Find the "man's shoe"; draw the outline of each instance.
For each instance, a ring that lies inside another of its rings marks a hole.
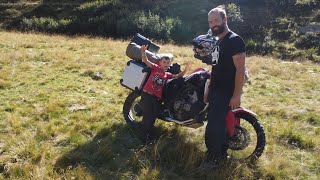
[[[228,155],[228,153],[226,152],[221,155],[222,154],[218,155],[213,153],[211,153],[208,151],[206,155],[206,160],[204,160],[210,163],[216,164],[220,164],[221,162],[225,162],[229,160],[230,159],[232,158]]]

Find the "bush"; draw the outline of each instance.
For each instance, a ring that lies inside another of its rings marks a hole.
[[[174,42],[181,43],[190,43],[192,38],[192,34],[191,27],[188,25],[183,23],[180,19],[176,18],[174,19],[172,19],[172,31],[171,29],[170,39],[174,41]],[[171,20],[171,19],[172,18],[168,19],[166,20],[169,21]]]
[[[287,48],[283,46],[279,46],[273,54],[274,54],[279,58],[285,60],[291,60],[306,59],[306,57],[304,57],[304,56],[301,52],[294,49],[289,48],[288,50]]]
[[[149,12],[147,15],[143,12],[140,13],[136,18],[134,22],[140,31],[148,35],[157,39],[165,40],[165,41],[169,40],[170,35],[170,31],[172,27],[171,24],[170,24],[163,19],[161,19],[159,15],[153,14],[149,11]]]
[[[20,16],[21,16],[22,13],[19,11],[15,9],[7,9],[3,11],[3,15],[7,17],[8,18],[14,18]]]
[[[233,3],[231,3],[227,5],[226,10],[228,14],[229,20],[231,22],[237,23],[238,22],[243,22],[243,17],[240,10],[240,6],[239,8],[236,4]]]
[[[123,18],[117,21],[116,27],[118,35],[123,37],[124,36],[132,35],[137,32],[139,31],[137,27],[138,26],[135,26],[132,22],[134,19],[131,17],[127,18]]]
[[[119,36],[127,36],[132,35],[138,32],[148,37],[151,37],[159,40],[168,41],[172,41],[170,40],[181,42],[185,42],[190,39],[190,27],[184,25],[180,19],[176,18],[170,18],[168,17],[162,18],[158,15],[150,12],[146,13],[142,12],[144,11],[140,11],[127,18],[123,18],[117,21],[116,28]]]
[[[304,58],[305,56],[305,58],[315,62],[319,62],[320,61],[320,57],[318,56],[317,57],[317,53],[319,55],[319,49],[313,48],[309,48],[311,49],[307,49],[303,51],[302,52]]]
[[[260,54],[265,55],[269,53],[272,53],[274,50],[276,43],[274,40],[272,40],[270,36],[266,36],[264,39],[264,41],[260,42],[256,40],[252,39],[249,39],[246,43],[246,50],[248,54]]]
[[[315,12],[313,17],[312,20],[316,22],[320,22],[320,10],[318,10],[316,11]]]
[[[56,20],[52,18],[40,17],[41,18],[33,17],[30,19],[24,17],[21,22],[20,25],[20,29],[24,31],[31,31],[50,32],[56,32],[56,33],[60,32],[64,32],[64,31],[71,22],[71,20],[66,19]]]
[[[250,40],[247,40],[246,44],[246,48],[247,54],[254,54],[256,51],[257,42],[253,39],[248,39]]]
[[[312,48],[317,49],[317,54],[320,55],[320,33],[307,33],[305,34],[300,36],[295,42],[295,47],[302,49],[310,49]]]
[[[279,29],[272,29],[272,38],[275,39],[282,41],[285,41],[290,40],[295,33],[295,31],[291,29],[287,29],[283,30]]]

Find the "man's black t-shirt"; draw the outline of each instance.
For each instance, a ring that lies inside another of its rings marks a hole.
[[[235,77],[236,69],[234,65],[232,56],[241,53],[245,52],[245,44],[242,38],[234,32],[230,31],[216,44],[218,45],[212,55],[213,66],[211,76],[211,84],[213,89],[225,93],[231,97],[233,93],[235,85]]]

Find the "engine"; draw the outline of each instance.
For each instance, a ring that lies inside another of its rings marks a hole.
[[[171,114],[176,120],[183,121],[195,118],[199,113],[199,112],[203,110],[206,105],[203,101],[203,96],[205,83],[209,76],[208,71],[204,70],[200,70],[193,73],[188,76],[183,78],[173,79],[172,81],[168,82],[165,91],[164,95],[165,99],[165,107],[170,110]]]
[[[173,104],[172,111],[175,118],[181,121],[186,120],[193,118],[196,115],[205,107],[205,104],[202,99],[203,97],[197,90],[190,87],[188,88],[187,88],[174,99]]]

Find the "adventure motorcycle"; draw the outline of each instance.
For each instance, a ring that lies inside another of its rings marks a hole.
[[[210,71],[203,68],[198,68],[189,75],[180,78],[168,80],[163,90],[163,103],[158,118],[167,122],[175,123],[186,127],[197,128],[202,127],[207,119],[208,104],[203,101],[205,86],[207,79],[210,78]],[[251,111],[241,107],[228,112],[226,119],[227,134],[228,140],[228,153],[231,157],[239,159],[246,159],[255,160],[262,155],[266,142],[264,130],[257,118],[257,115]],[[123,106],[123,112],[124,118],[128,124],[133,125],[142,120],[143,109],[141,101],[141,88],[143,84],[140,88],[130,89],[134,90],[127,96]],[[180,73],[180,66],[176,63],[170,67],[168,71],[174,74]],[[141,71],[148,72],[148,68],[144,64],[138,57],[134,57],[138,59],[133,62],[145,68]],[[127,55],[132,58],[132,54],[128,54],[128,48],[127,50]],[[121,84],[127,87],[129,87],[123,84],[123,79],[121,79]],[[144,78],[147,79],[148,75]]]

